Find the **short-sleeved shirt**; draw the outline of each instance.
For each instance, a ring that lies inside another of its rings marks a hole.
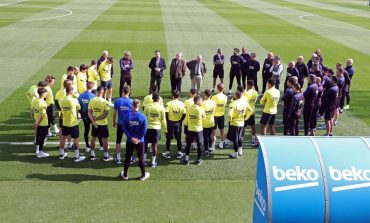
[[[36,123],[42,114],[46,114],[45,115],[39,124],[39,126],[48,126],[48,117],[46,112],[47,106],[47,104],[44,99],[36,98],[31,103],[31,109],[32,109],[35,121],[35,123]]]
[[[47,91],[47,95],[45,99],[46,102],[49,107],[51,105],[54,104],[54,98],[53,93],[50,87],[51,86],[46,86],[45,88]]]
[[[88,109],[93,111],[93,117],[96,118],[102,116],[105,112],[110,110],[109,103],[108,101],[101,97],[96,97],[92,99],[91,100],[88,106]],[[108,125],[108,119],[106,116],[105,118],[100,120],[96,120],[97,125]]]
[[[88,80],[89,82],[93,82],[94,84],[94,85],[93,89],[97,89],[98,85],[98,80],[100,80],[100,78],[98,74],[98,73],[94,67],[90,67],[88,70]]]
[[[247,99],[248,103],[250,106],[252,110],[252,114],[250,115],[254,115],[255,113],[255,104],[257,100],[258,96],[258,92],[252,88],[253,89],[250,89],[244,93],[243,92],[243,96]]]
[[[202,121],[203,128],[209,128],[214,127],[215,124],[214,119],[214,114],[216,107],[216,105],[214,101],[212,100],[205,100],[202,102],[202,106],[201,106],[205,113],[206,117]]]
[[[69,127],[73,127],[77,125],[78,125],[78,120],[77,111],[81,109],[81,107],[77,99],[72,96],[67,96],[59,100],[59,104],[61,108],[61,110],[63,117],[63,126]]]
[[[152,103],[153,103],[152,94],[149,95],[148,94],[145,98],[144,96],[143,105],[144,106],[146,106]],[[162,97],[159,97],[159,102],[162,106],[163,105],[163,101]]]
[[[251,111],[251,109],[246,100],[242,98],[241,98],[237,100],[234,100],[230,106],[229,113],[229,115],[230,125],[239,127],[243,127],[244,126],[244,122],[246,118],[247,111],[248,109],[250,113]]]
[[[86,73],[79,72],[77,76],[77,89],[79,94],[80,94],[84,93],[87,89],[87,77]]]
[[[279,101],[280,95],[280,91],[278,90],[274,87],[270,88],[271,89],[266,90],[260,102],[261,104],[265,105],[263,111],[264,113],[271,114],[276,114],[277,112],[277,106]]]
[[[116,100],[115,99],[114,106],[114,111],[115,109],[118,113],[118,119],[117,123],[120,125],[123,125],[123,122],[124,116],[130,112],[131,112],[133,104],[133,100],[128,97],[121,97]]]
[[[100,65],[99,67],[99,71],[100,79],[103,81],[107,81],[111,80],[111,70],[112,64],[108,64],[108,62],[107,61],[103,61]]]
[[[167,128],[166,124],[165,109],[159,102],[153,102],[145,107],[144,113],[147,119],[147,124],[148,122],[147,128],[150,129],[158,129],[156,130],[163,129],[165,132]]]
[[[170,121],[177,122],[181,120],[184,114],[186,114],[186,110],[185,105],[184,103],[178,100],[173,100],[167,103],[166,111],[168,114],[168,118]]]
[[[206,115],[204,111],[199,105],[194,104],[192,105],[191,105],[187,111],[186,119],[187,119],[188,126],[188,130],[194,132],[199,132],[203,130],[203,126],[202,123],[204,118],[205,120],[206,116]]]
[[[212,99],[216,104],[216,108],[214,114],[215,117],[219,117],[224,115],[225,113],[225,109],[227,102],[227,96],[221,92],[211,97],[211,101]]]
[[[91,99],[96,97],[96,95],[88,91],[86,91],[81,94],[80,95],[78,99],[79,102],[81,106],[81,112],[83,113],[87,113],[88,111],[88,106]]]
[[[37,98],[38,98],[38,94],[37,92],[38,88],[37,85],[32,85],[27,92],[27,98],[31,106],[32,101]]]
[[[194,97],[192,97],[190,98],[186,100],[185,99],[184,106],[185,104],[186,114],[188,110],[194,103]],[[184,125],[186,125],[187,127],[188,123],[186,118],[185,117]]]

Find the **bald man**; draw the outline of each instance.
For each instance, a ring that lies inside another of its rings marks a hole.
[[[200,90],[203,78],[207,71],[206,64],[203,62],[202,55],[198,55],[197,58],[198,59],[192,60],[186,63],[187,68],[190,70],[191,86],[192,89],[196,89],[198,93],[199,94],[200,94]]]

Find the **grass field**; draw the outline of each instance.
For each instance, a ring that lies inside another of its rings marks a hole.
[[[249,148],[247,143],[243,158],[236,160],[228,160],[227,155],[231,150],[219,150],[201,166],[182,166],[174,159],[167,161],[159,157],[159,167],[149,170],[152,175],[148,182],[138,182],[133,179],[140,174],[136,165],[128,171],[132,181],[122,182],[116,177],[122,168],[113,163],[105,163],[99,160],[74,164],[71,157],[61,162],[57,157],[56,138],[50,139],[46,150],[52,154],[50,158],[40,160],[35,157],[33,146],[26,143],[33,140],[32,122],[29,115],[29,108],[25,95],[29,87],[49,74],[60,78],[68,65],[88,64],[92,58],[98,58],[104,49],[118,60],[126,48],[132,52],[135,64],[133,75],[133,97],[141,99],[146,95],[149,83],[149,70],[147,66],[155,49],[160,49],[169,66],[170,60],[179,50],[183,51],[185,59],[191,59],[202,53],[209,70],[203,87],[211,88],[212,57],[217,48],[222,48],[228,59],[234,47],[248,46],[250,52],[256,52],[258,60],[262,63],[267,52],[271,51],[281,56],[284,64],[300,55],[307,57],[317,48],[321,48],[325,65],[333,67],[337,61],[344,63],[347,58],[354,58],[356,72],[352,84],[351,108],[342,115],[339,124],[333,132],[337,135],[370,135],[370,80],[368,63],[370,59],[370,8],[365,0],[332,0],[328,1],[314,0],[220,0],[216,1],[206,0],[106,0],[102,1],[82,0],[0,0],[0,78],[0,194],[1,222],[155,222],[251,222],[254,191],[257,150]],[[170,88],[167,69],[162,86],[162,97],[168,102]],[[115,63],[114,96],[118,96],[119,67]],[[183,82],[183,89],[190,89],[190,80],[187,76]],[[111,142],[115,142],[115,133],[111,127]],[[60,85],[58,79],[53,89],[55,93]],[[258,106],[257,121],[262,107]],[[277,126],[280,135],[282,126]],[[228,73],[229,63],[224,70]],[[162,144],[160,151],[165,150]],[[322,130],[317,134],[324,134]]]

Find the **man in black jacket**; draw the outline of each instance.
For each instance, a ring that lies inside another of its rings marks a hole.
[[[304,100],[305,98],[304,105],[303,113],[304,119],[304,133],[306,137],[311,131],[312,133],[314,128],[313,123],[313,119],[316,119],[316,114],[314,114],[315,108],[317,103],[318,87],[316,83],[316,76],[312,74],[311,73],[308,77],[308,85],[305,91],[304,92]]]
[[[159,49],[154,52],[155,53],[155,57],[152,58],[149,64],[149,68],[151,69],[151,73],[150,86],[154,85],[155,83],[158,87],[158,94],[160,91],[161,82],[163,77],[163,72],[166,68],[166,64],[164,59],[161,57]],[[150,94],[150,89],[149,92]]]
[[[130,51],[126,50],[124,53],[124,57],[120,59],[120,66],[121,72],[120,83],[119,96],[122,97],[123,88],[125,85],[126,84],[131,87],[131,85],[132,77],[131,72],[134,67],[134,64],[132,59]]]
[[[308,77],[309,71],[308,72],[308,67],[304,62],[304,58],[303,56],[299,56],[295,65],[299,73],[298,79],[298,83],[303,87],[304,83],[304,79]]]
[[[257,92],[258,92],[257,74],[260,70],[260,64],[256,59],[256,55],[255,53],[251,53],[250,59],[248,63],[248,71],[247,80],[253,80],[254,84],[254,87]],[[245,84],[243,81],[243,85]]]
[[[266,91],[266,86],[268,79],[272,77],[272,72],[270,72],[270,67],[272,66],[273,62],[273,54],[274,53],[270,52],[267,54],[267,58],[264,61],[263,67],[262,70],[263,87],[262,94]]]
[[[246,83],[247,79],[248,71],[249,62],[251,58],[250,54],[246,51],[248,51],[246,47],[243,46],[241,56],[243,59],[244,60],[242,65],[241,65],[242,83],[244,89],[246,89]],[[255,79],[250,79],[253,80]],[[256,85],[256,80],[255,83]],[[258,91],[257,88],[256,90]],[[249,78],[248,80],[250,80]]]

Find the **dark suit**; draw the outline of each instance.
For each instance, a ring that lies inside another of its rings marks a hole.
[[[171,91],[177,90],[181,92],[181,89],[182,79],[185,75],[186,71],[186,64],[185,60],[181,59],[177,61],[175,57],[174,59],[172,59],[170,67],[170,73],[171,87]]]
[[[163,72],[166,68],[166,64],[164,59],[162,58],[159,59],[159,60],[157,65],[157,58],[155,57],[153,57],[150,62],[149,65],[150,70],[151,68],[151,73],[150,86],[154,85],[155,83],[158,87],[158,92],[160,92],[161,81],[163,77]],[[160,70],[159,72],[155,71],[155,68],[159,68]]]

